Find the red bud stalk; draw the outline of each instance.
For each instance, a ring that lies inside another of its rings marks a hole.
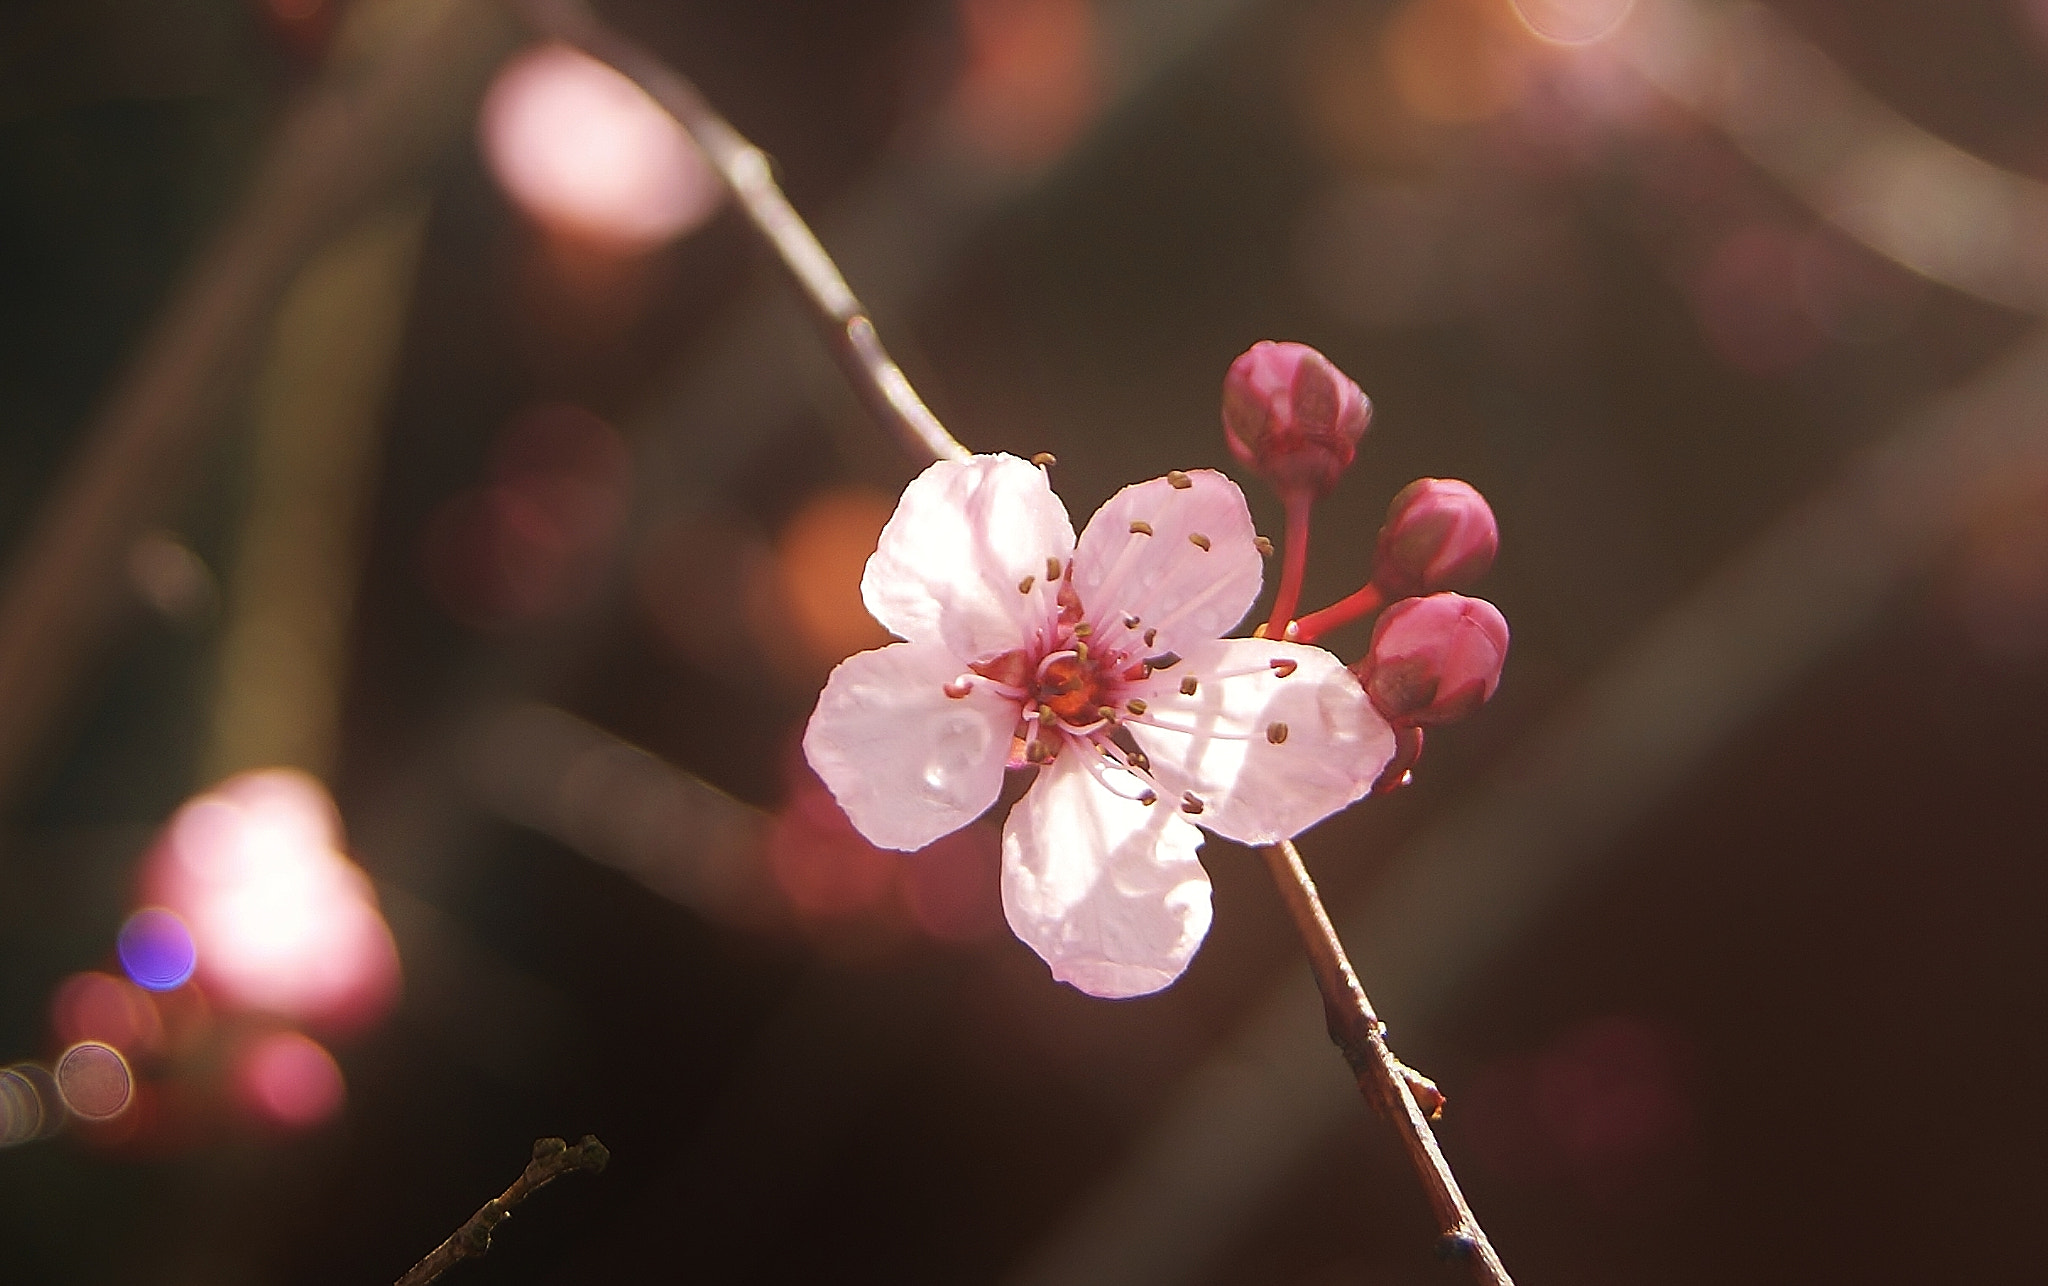
[[[1266,636],[1286,639],[1297,608],[1306,565],[1310,514],[1314,501],[1327,493],[1355,457],[1356,445],[1370,423],[1371,404],[1359,387],[1315,349],[1298,343],[1262,341],[1235,359],[1223,383],[1222,414],[1226,442],[1236,459],[1270,483],[1282,499],[1286,514],[1285,548],[1280,580]]]
[[[1295,636],[1305,643],[1376,610],[1387,602],[1467,588],[1488,571],[1498,550],[1498,527],[1489,505],[1476,489],[1459,480],[1423,478],[1409,484],[1394,498],[1377,539],[1373,578],[1367,586],[1337,603],[1298,620]]]

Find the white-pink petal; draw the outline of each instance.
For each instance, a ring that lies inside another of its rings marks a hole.
[[[1090,771],[1084,749],[1069,745],[1045,770],[1011,813],[1004,830],[1002,891],[1005,914],[1014,932],[1046,961],[1055,977],[1091,995],[1116,998],[1147,994],[1167,986],[1182,973],[1208,931],[1211,915],[1209,879],[1197,859],[1201,833],[1164,800],[1149,807],[1112,791]],[[1134,796],[1143,786],[1135,778],[1120,772],[1112,775]]]
[[[963,664],[1023,646],[1054,616],[1057,587],[1047,579],[1048,558],[1065,565],[1075,549],[1072,527],[1064,507],[1048,484],[1043,470],[1011,455],[977,455],[967,460],[936,462],[908,485],[867,564],[862,583],[863,600],[871,614],[890,632],[916,643],[943,643]]]
[[[1158,632],[1153,648],[1185,652],[1188,644],[1217,638],[1241,621],[1260,592],[1264,566],[1255,545],[1256,533],[1242,493],[1233,481],[1210,469],[1181,475],[1188,485],[1178,488],[1166,477],[1124,487],[1098,510],[1080,539],[1075,554],[1075,586],[1098,634],[1132,613]]]
[[[1288,839],[1366,794],[1394,752],[1394,733],[1373,708],[1355,677],[1329,651],[1305,645],[1255,639],[1223,639],[1185,646],[1182,661],[1131,689],[1148,703],[1145,716],[1128,721],[1129,730],[1147,756],[1163,802],[1191,792],[1203,806],[1193,820],[1221,836],[1252,845]]]
[[[852,656],[832,671],[807,727],[803,743],[807,759],[857,829],[871,844],[890,849],[914,851],[974,820],[994,802],[1000,790],[1018,713],[1016,703],[993,693],[985,682],[975,681],[964,698],[948,697],[945,687],[962,673],[960,661],[936,643],[900,643]]]

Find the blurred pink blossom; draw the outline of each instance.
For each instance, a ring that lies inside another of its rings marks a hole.
[[[1222,639],[1258,597],[1263,572],[1250,516],[1239,488],[1214,471],[1175,474],[1125,488],[1101,508],[1077,542],[1065,509],[1036,466],[1000,454],[932,465],[905,492],[864,572],[863,598],[871,614],[904,641],[853,656],[832,672],[804,737],[808,759],[861,834],[879,846],[913,851],[968,824],[995,802],[1009,766],[1039,765],[1039,777],[1005,823],[1002,848],[1002,902],[1011,927],[1065,981],[1090,994],[1119,997],[1155,992],[1180,976],[1210,925],[1210,883],[1196,858],[1201,826],[1241,843],[1269,843],[1295,834],[1365,794],[1393,751],[1393,733],[1337,658],[1316,647],[1261,639]]]
[[[540,44],[508,63],[487,92],[479,118],[480,141],[495,176],[519,207],[550,231],[631,251],[649,249],[694,228],[710,217],[724,196],[723,185],[682,127],[627,77],[604,63],[562,44]]]
[[[319,782],[297,771],[277,769],[243,774],[186,803],[171,820],[144,873],[147,895],[178,914],[189,928],[197,954],[197,977],[212,991],[234,1005],[334,1027],[358,1027],[382,1015],[396,996],[399,972],[396,949],[367,876],[341,852],[340,821],[334,806]]]

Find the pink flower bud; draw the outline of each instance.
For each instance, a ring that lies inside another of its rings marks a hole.
[[[1370,423],[1371,404],[1360,388],[1315,349],[1300,343],[1260,341],[1234,361],[1223,384],[1222,414],[1227,444],[1236,458],[1275,485],[1283,494],[1304,489],[1317,496],[1327,493],[1354,458],[1356,445]]]
[[[1464,718],[1489,699],[1498,686],[1509,643],[1509,628],[1502,614],[1489,602],[1452,593],[1404,599],[1387,608],[1376,624],[1368,654],[1353,667],[1375,708],[1395,727],[1440,725]]]
[[[1387,521],[1379,533],[1373,579],[1388,600],[1466,588],[1488,571],[1498,550],[1498,528],[1490,507],[1478,491],[1464,481],[1422,477],[1401,490],[1390,505]]]

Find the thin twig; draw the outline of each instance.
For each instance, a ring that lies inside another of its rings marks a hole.
[[[1475,1280],[1485,1286],[1512,1286],[1511,1279],[1462,1194],[1451,1169],[1438,1146],[1429,1122],[1444,1100],[1433,1084],[1402,1064],[1387,1044],[1384,1028],[1356,976],[1310,876],[1291,840],[1261,850],[1308,954],[1325,1006],[1331,1036],[1353,1069],[1361,1092],[1377,1113],[1395,1126],[1443,1233],[1439,1248],[1446,1256],[1465,1259]]]
[[[582,0],[507,0],[540,33],[576,47],[609,64],[633,80],[684,127],[731,190],[751,224],[779,258],[831,338],[834,353],[852,384],[876,415],[913,455],[960,460],[970,455],[926,405],[882,345],[873,322],[816,236],[790,203],[773,176],[770,159],[714,110],[694,84],[639,44],[605,24]]]
[[[558,1137],[536,1140],[530,1160],[518,1178],[499,1196],[490,1200],[449,1237],[396,1281],[396,1286],[426,1286],[462,1260],[481,1257],[490,1250],[492,1234],[513,1209],[535,1191],[563,1175],[579,1171],[602,1172],[609,1160],[608,1150],[593,1136],[586,1135],[573,1147]]]
[[[959,460],[969,453],[936,419],[880,344],[872,324],[830,257],[774,182],[766,156],[715,112],[694,85],[639,45],[608,27],[580,0],[507,0],[541,33],[583,49],[629,76],[685,127],[729,185],[755,228],[783,262],[832,337],[844,374],[913,455]],[[1299,855],[1290,841],[1264,850],[1310,957],[1336,1043],[1351,1063],[1369,1103],[1396,1125],[1444,1232],[1441,1248],[1446,1255],[1466,1259],[1481,1286],[1512,1286],[1512,1282],[1465,1200],[1427,1122],[1443,1098],[1431,1084],[1395,1059]]]

